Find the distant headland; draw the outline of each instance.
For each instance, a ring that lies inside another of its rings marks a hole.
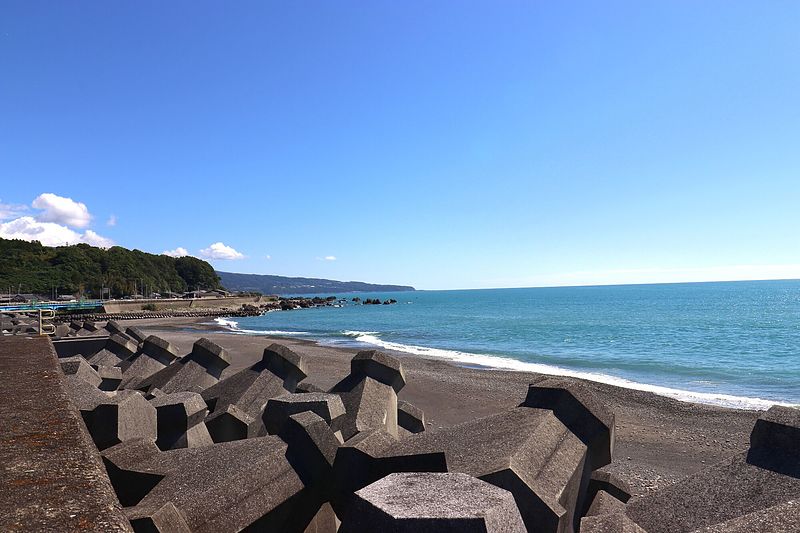
[[[216,271],[222,285],[230,291],[255,292],[280,295],[293,294],[314,294],[344,292],[385,292],[414,291],[415,287],[409,286],[381,284],[373,284],[356,281],[340,281],[324,279],[268,275],[235,273]]]

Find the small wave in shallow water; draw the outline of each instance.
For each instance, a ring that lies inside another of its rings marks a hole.
[[[309,332],[299,331],[265,330],[245,329],[239,327],[238,322],[229,318],[216,318],[215,321],[218,325],[225,328],[232,333],[267,336],[298,336],[309,335]]]

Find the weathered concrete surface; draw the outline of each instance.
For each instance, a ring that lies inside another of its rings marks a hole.
[[[129,507],[126,511],[131,518],[142,520],[159,515],[166,504],[172,503],[192,532],[239,531],[249,526],[255,531],[302,531],[317,509],[312,509],[308,517],[302,515],[309,507],[303,497],[304,485],[285,457],[287,446],[280,438],[270,436],[222,443],[196,448],[185,448],[160,452],[154,443],[143,440],[126,442],[105,451],[103,455],[114,485],[120,491],[120,497]]]
[[[411,433],[419,433],[425,431],[425,419],[423,410],[405,401],[399,400],[398,403],[398,416],[397,414],[398,425]]]
[[[795,471],[790,475],[749,463],[747,452],[743,452],[682,480],[676,484],[649,495],[631,500],[627,506],[627,515],[650,533],[692,531],[724,522],[796,499],[800,493],[800,462],[795,461]]]
[[[284,395],[269,400],[264,410],[263,419],[266,430],[271,434],[277,434],[291,415],[307,411],[312,411],[323,419],[328,425],[334,420],[344,415],[345,409],[341,399],[338,395],[326,393],[302,393]]]
[[[71,375],[83,380],[95,387],[99,387],[103,379],[93,367],[92,368],[83,356],[74,356],[73,357],[63,358],[59,359],[59,364],[64,375]]]
[[[141,343],[141,348],[134,356],[119,364],[123,371],[123,380],[120,387],[127,388],[138,388],[137,383],[148,378],[172,363],[178,358],[177,351],[170,343],[152,334]]]
[[[124,390],[109,394],[107,400],[100,403],[91,410],[81,409],[81,415],[91,436],[97,447],[101,450],[125,441],[140,438],[150,438],[155,440],[157,436],[157,423],[156,410],[138,391]]]
[[[623,513],[619,512],[617,513],[605,514],[593,516],[587,516],[581,519],[580,533],[649,533],[639,526]]]
[[[751,433],[750,441],[752,450],[766,449],[768,454],[774,452],[800,456],[800,409],[784,406],[774,405],[757,420]]]
[[[579,500],[578,507],[578,515],[583,516],[587,515],[591,506],[599,493],[603,492],[623,503],[627,503],[631,497],[631,490],[629,486],[625,481],[615,474],[604,470],[596,470],[592,472],[582,500]]]
[[[104,348],[109,337],[107,336],[93,336],[91,337],[77,337],[56,339],[53,344],[57,354],[60,358],[70,357],[78,355],[82,355],[87,359]]]
[[[341,444],[327,422],[318,415],[310,411],[306,411],[298,414],[291,415],[283,426],[279,435],[288,446],[286,457],[306,485],[312,485],[320,486],[325,485],[332,480],[332,469],[338,448]]]
[[[20,531],[132,531],[114,494],[96,449],[77,411],[69,402],[62,382],[64,378],[49,340],[44,337],[0,337],[0,396],[4,401],[4,408],[0,412],[0,463],[4,466],[0,472],[0,530],[7,532]]]
[[[191,530],[187,524],[184,516],[170,501],[154,512],[141,512],[141,510],[135,508],[126,510],[126,514],[136,532],[149,533],[191,533]]]
[[[101,365],[97,367],[97,372],[102,380],[98,388],[104,391],[116,391],[120,386],[122,379],[122,369],[117,366],[105,366]]]
[[[303,533],[337,533],[341,524],[330,503],[324,503],[319,509],[312,520],[306,527]]]
[[[526,529],[511,493],[466,474],[452,473],[396,473],[388,476],[358,491],[355,496],[352,506],[342,522],[341,533],[355,533],[365,531],[390,531],[399,533],[436,532],[524,533]]]
[[[798,498],[769,508],[744,515],[719,524],[696,530],[696,533],[797,533],[800,529],[800,494]]]
[[[109,332],[110,335],[117,334],[125,334],[125,329],[120,323],[115,320],[109,320],[102,329],[104,329]]]
[[[138,347],[137,343],[125,334],[113,334],[108,339],[104,348],[87,359],[89,363],[95,367],[100,365],[113,366],[117,365],[134,355]],[[87,356],[87,354],[82,355]]]
[[[552,411],[521,407],[499,414],[437,431],[414,434],[392,445],[390,437],[379,438],[380,432],[362,444],[360,435],[347,442],[337,453],[337,470],[345,470],[347,476],[362,483],[375,481],[374,476],[396,471],[409,471],[416,461],[418,471],[448,471],[468,474],[510,491],[514,496],[528,530],[566,532],[572,528],[581,488],[588,482],[589,474],[586,470],[587,447],[556,418]]]
[[[162,450],[208,446],[214,444],[203,421],[207,413],[207,407],[201,396],[197,393],[188,392],[160,395],[149,402],[156,409],[158,434],[156,444]]]
[[[394,389],[388,385],[370,377],[361,376],[350,390],[339,392],[346,411],[345,415],[338,420],[335,428],[343,433],[344,438],[348,439],[360,432],[372,429],[382,429],[396,438],[398,435],[398,412],[397,395]]]
[[[262,421],[262,415],[267,402],[275,397],[294,392],[299,381],[306,377],[304,362],[300,356],[282,345],[272,344],[264,350],[261,361],[228,377],[205,389],[201,394],[212,412],[207,421],[208,428],[215,442],[222,442],[255,436],[264,436],[267,432]]]
[[[552,410],[556,417],[588,447],[591,469],[595,470],[612,462],[613,455],[615,428],[615,416],[586,386],[567,380],[554,377],[530,385],[526,398],[521,406]]]
[[[103,391],[82,379],[74,375],[66,375],[64,378],[64,385],[67,395],[73,406],[77,408],[80,413],[92,411],[99,405],[109,402],[114,394]]]
[[[211,438],[215,442],[226,442],[259,436],[265,434],[263,423],[260,416],[256,418],[251,416],[242,410],[235,404],[228,404],[223,410],[218,409],[204,421]]]
[[[125,332],[128,336],[135,340],[136,342],[141,343],[146,339],[146,335],[144,333],[141,328],[133,327],[128,327]]]
[[[586,516],[596,516],[600,515],[624,512],[625,510],[625,504],[604,490],[599,490],[596,493],[586,514]]]
[[[398,434],[398,403],[397,394],[405,385],[406,379],[400,360],[376,350],[359,351],[351,361],[351,373],[335,385],[330,392],[340,394],[347,412],[337,423],[335,428],[341,432],[345,440],[349,439],[359,432],[374,429],[382,429],[396,438]]]
[[[351,361],[351,375],[355,376],[359,378],[365,377],[369,377],[392,387],[397,394],[401,389],[405,386],[406,380],[405,374],[401,363],[398,359],[380,351],[374,350],[365,350],[357,353]]]
[[[200,392],[218,382],[222,372],[230,363],[227,352],[218,345],[203,337],[194,343],[191,353],[167,366],[149,377],[136,383],[136,389],[146,391],[157,388],[166,393],[187,392]]]

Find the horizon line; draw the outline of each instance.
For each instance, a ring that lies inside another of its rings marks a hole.
[[[419,292],[483,290],[531,289],[570,288],[616,287],[633,286],[670,285],[698,284],[721,283],[767,282],[792,281],[800,281],[800,278],[791,277],[787,278],[777,278],[739,279],[731,280],[727,279],[719,280],[670,281],[654,282],[622,283],[590,283],[586,284],[552,285],[514,286],[492,287],[439,289],[414,289]]]

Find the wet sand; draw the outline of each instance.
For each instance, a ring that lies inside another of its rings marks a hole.
[[[613,463],[603,469],[615,472],[628,481],[636,495],[661,488],[749,446],[749,434],[756,419],[760,413],[678,401],[648,392],[634,390],[573,378],[564,378],[583,382],[616,414],[616,439]],[[395,352],[406,370],[407,384],[398,396],[425,410],[427,430],[435,430],[476,418],[494,414],[516,406],[524,400],[528,384],[547,378],[544,374],[463,367],[450,362]],[[222,376],[225,377],[260,360],[263,349],[272,342],[284,344],[303,356],[307,362],[310,381],[327,390],[349,372],[349,362],[356,350],[329,347],[298,339],[235,334],[209,323],[208,319],[178,319],[125,320],[122,325],[139,327],[149,334],[156,334],[175,344],[181,353],[188,353],[193,342],[203,335],[230,351],[232,363]]]

